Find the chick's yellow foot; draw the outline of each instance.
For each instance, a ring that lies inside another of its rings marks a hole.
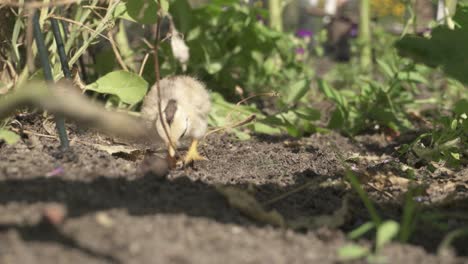
[[[184,165],[187,166],[191,164],[193,164],[194,161],[197,161],[208,160],[208,159],[200,155],[197,150],[198,140],[193,140],[189,149],[185,157],[184,161]]]

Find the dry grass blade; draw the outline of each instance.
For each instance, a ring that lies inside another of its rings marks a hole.
[[[231,206],[237,209],[247,216],[257,221],[258,221],[276,226],[283,227],[285,226],[285,221],[282,215],[275,210],[270,211],[266,211],[258,201],[251,195],[244,191],[240,189],[235,187],[225,186],[216,186],[216,190],[226,198]]]
[[[67,22],[73,24],[77,25],[89,31],[98,35],[111,42],[112,43],[111,39],[109,37],[102,34],[83,24],[74,20],[51,14],[48,17]]]
[[[253,114],[244,119],[237,123],[231,124],[221,127],[214,129],[210,131],[205,134],[204,139],[208,136],[215,133],[228,129],[231,129],[243,126],[249,123],[250,123],[256,119],[256,115],[254,114]]]

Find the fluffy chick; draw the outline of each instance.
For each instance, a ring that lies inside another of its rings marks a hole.
[[[168,147],[169,157],[175,161],[175,149],[172,147],[177,147],[181,138],[191,138],[192,142],[184,160],[184,164],[189,164],[196,160],[205,160],[197,151],[198,140],[204,136],[207,128],[207,118],[211,108],[210,98],[204,84],[194,78],[187,76],[172,76],[160,80],[161,107],[163,119],[161,123],[159,112],[157,86],[155,83],[143,101],[142,111],[143,116],[155,124],[158,134],[165,142]],[[174,146],[171,146],[163,127],[163,121],[165,125],[171,141]]]

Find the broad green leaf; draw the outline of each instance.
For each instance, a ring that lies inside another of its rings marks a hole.
[[[187,0],[175,0],[171,2],[169,9],[171,15],[177,28],[181,33],[186,34],[195,26],[202,24],[200,23],[195,23],[194,16],[194,11]],[[187,41],[191,40],[189,36],[187,36]]]
[[[458,5],[453,19],[458,25],[455,29],[451,29],[444,25],[439,25],[432,30],[430,38],[414,35],[407,35],[395,43],[395,45],[399,51],[400,55],[412,58],[414,61],[422,63],[432,67],[440,67],[448,74],[466,84],[468,83],[468,74],[465,73],[468,66],[468,46],[465,44],[468,43],[468,6],[462,5]]]
[[[310,87],[309,88],[309,83],[306,79],[298,81],[297,82],[293,84],[287,89],[287,93],[285,101],[288,104],[297,102],[300,99],[306,94]]]
[[[158,12],[158,5],[157,0],[126,0],[126,4],[128,15],[135,20],[142,24],[153,24],[157,22]]]
[[[346,245],[340,248],[339,247],[338,253],[339,257],[342,261],[346,261],[357,260],[365,257],[370,254],[370,250],[367,248],[363,246],[352,244],[348,245]]]
[[[115,71],[111,72],[100,78],[95,82],[86,86],[86,90],[94,91],[99,93],[106,94],[114,95],[118,96],[121,101],[130,105],[135,104],[141,101],[144,97],[148,89],[148,83],[141,77],[134,73],[123,71]]]
[[[15,144],[18,140],[19,142],[20,137],[19,135],[9,130],[4,129],[0,129],[0,141],[5,141],[5,143],[10,144],[8,145]]]
[[[378,250],[382,248],[385,244],[389,242],[398,234],[399,228],[399,224],[393,220],[389,220],[384,222],[379,226],[377,230],[376,241],[376,249]]]

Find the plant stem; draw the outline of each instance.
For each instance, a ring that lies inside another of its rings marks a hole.
[[[68,60],[65,51],[64,43],[60,32],[60,28],[58,23],[56,19],[51,17],[50,22],[51,20],[52,29],[57,47],[59,57],[64,75],[67,79],[71,79],[72,77],[70,70],[68,66]]]
[[[359,40],[361,45],[361,49],[360,60],[361,67],[365,72],[369,72],[371,69],[372,58],[371,49],[371,44],[370,21],[370,4],[369,0],[361,0],[360,5],[360,9]]]
[[[268,4],[269,12],[269,23],[271,28],[276,30],[278,31],[282,31],[283,27],[282,14],[282,1],[280,0],[270,0]]]
[[[34,12],[33,23],[33,31],[36,42],[37,48],[38,48],[38,52],[43,69],[45,78],[50,86],[53,82],[53,78],[51,69],[50,64],[48,58],[48,53],[47,49],[45,45],[44,38],[43,34],[42,34],[39,22],[39,11]],[[55,115],[55,119],[56,125],[58,132],[61,144],[61,149],[64,150],[68,149],[69,143],[65,128],[65,125],[63,117]]]

